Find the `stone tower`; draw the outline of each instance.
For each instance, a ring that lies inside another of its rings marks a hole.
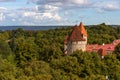
[[[66,37],[65,41],[64,42],[64,54],[70,54],[74,51],[79,50],[86,51],[87,41],[87,33],[82,22],[81,22],[79,26],[76,25],[74,26],[72,31],[70,35]]]

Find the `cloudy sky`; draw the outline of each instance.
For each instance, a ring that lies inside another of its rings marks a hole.
[[[104,22],[107,24],[115,24],[120,25],[120,0],[0,0],[0,26],[10,25],[8,26],[17,25],[73,25],[78,23],[81,21],[85,23],[83,24],[90,25],[95,24],[99,24]]]

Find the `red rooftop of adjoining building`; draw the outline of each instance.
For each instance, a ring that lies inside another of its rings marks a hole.
[[[120,40],[114,40],[113,43],[109,44],[105,44],[101,45],[95,44],[87,45],[87,50],[85,51],[90,52],[98,52],[100,56],[106,56],[104,55],[109,54],[113,52],[116,46],[116,45],[120,43]],[[104,51],[102,52],[98,50],[100,50]],[[114,43],[115,43],[115,44],[114,45]],[[103,52],[104,52],[104,53],[103,54]]]
[[[120,39],[116,39],[118,40],[114,40],[113,43],[114,45],[118,45],[120,43]]]

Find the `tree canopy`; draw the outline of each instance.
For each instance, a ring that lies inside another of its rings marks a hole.
[[[71,30],[72,32],[72,27],[68,27],[66,28],[54,29],[46,30],[42,30],[34,31],[24,30],[20,28],[16,30],[1,31],[0,34],[0,80],[105,80],[107,75],[110,80],[119,80],[120,78],[120,43],[115,49],[114,54],[112,54],[106,55],[104,59],[101,59],[97,53],[93,52],[89,53],[87,52],[77,51],[73,52],[73,54],[65,56],[63,54],[64,48],[64,44],[65,36],[70,34]],[[87,30],[88,36],[88,42],[89,44],[93,44],[97,43],[99,44],[106,43],[110,43],[115,39],[116,39],[120,38],[120,27],[116,27],[108,26],[104,24],[98,24],[100,25],[89,26],[85,26]]]

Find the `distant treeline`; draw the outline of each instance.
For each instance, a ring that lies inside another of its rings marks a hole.
[[[57,28],[58,29],[70,27],[73,27],[75,25],[65,25],[59,26],[61,25],[56,26],[58,25],[52,25],[46,26],[48,25],[44,26],[40,25],[42,26],[24,26],[20,25],[22,26],[0,26],[0,30],[2,31],[11,30],[15,30],[19,28],[22,28],[24,30],[43,30],[56,29]],[[119,27],[120,25],[106,25],[108,26],[115,27]],[[85,25],[91,27],[95,26],[97,25]],[[105,24],[104,22],[103,24]]]
[[[80,51],[75,51],[73,54],[66,56],[63,55],[64,47],[64,40],[66,35],[69,35],[72,30],[73,27],[69,27],[64,28],[60,28],[45,30],[39,30],[35,31],[31,30],[24,30],[21,28],[14,30],[0,31],[0,80],[104,80],[108,77],[111,80],[120,80],[120,44],[116,47],[115,52],[112,54],[107,55],[102,61],[98,54],[93,52],[89,53]],[[88,43],[90,44],[94,44],[98,43],[99,44],[106,43],[110,43],[114,40],[120,38],[120,26],[116,27],[108,26],[103,23],[103,24],[91,26],[85,26],[87,30],[88,36]]]

